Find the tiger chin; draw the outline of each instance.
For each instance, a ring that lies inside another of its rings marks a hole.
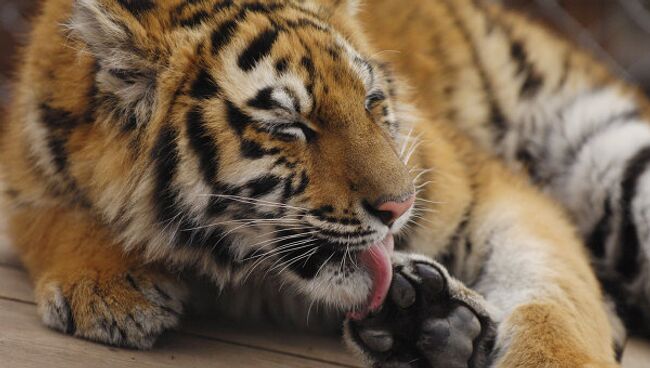
[[[194,298],[187,273],[210,279],[216,286],[238,290],[249,278],[275,280],[279,299],[283,297],[279,284],[337,312],[347,345],[372,367],[614,366],[613,335],[598,284],[572,226],[560,208],[477,146],[457,128],[416,99],[417,91],[406,91],[390,64],[366,41],[359,18],[366,12],[389,7],[390,1],[332,1],[45,0],[23,56],[10,112],[1,131],[0,152],[11,235],[33,280],[40,315],[46,325],[78,337],[121,346],[150,349],[163,331],[177,327]],[[403,12],[431,6],[414,0]],[[455,267],[447,255],[454,255],[463,267]],[[461,7],[475,7],[471,2],[459,1]]]

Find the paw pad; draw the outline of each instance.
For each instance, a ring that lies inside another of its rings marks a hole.
[[[483,323],[477,313],[460,301],[453,299],[447,276],[434,265],[418,261],[408,265],[396,267],[388,298],[380,310],[360,321],[348,321],[346,328],[349,342],[371,360],[373,367],[418,367],[473,368],[479,366],[477,362],[485,361],[487,339],[490,334],[483,333],[489,320]]]

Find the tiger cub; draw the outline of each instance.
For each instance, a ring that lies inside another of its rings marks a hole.
[[[525,176],[506,167],[495,155],[491,139],[519,131],[510,119],[515,110],[535,114],[537,105],[511,95],[518,85],[540,107],[550,98],[552,78],[526,81],[538,72],[533,46],[538,41],[561,49],[560,42],[515,17],[470,1],[369,1],[361,6],[352,0],[46,0],[35,22],[30,42],[25,49],[11,109],[1,130],[0,156],[11,235],[34,282],[39,314],[46,325],[74,336],[121,346],[149,349],[163,331],[177,326],[188,305],[200,296],[191,294],[191,272],[244,296],[249,278],[267,283],[265,306],[274,307],[292,291],[335,312],[334,325],[343,325],[346,344],[372,367],[616,367],[614,345],[621,342],[582,243],[564,210],[531,186]],[[523,35],[513,55],[504,40],[515,29]],[[543,67],[552,68],[556,52],[548,52]],[[567,72],[567,87],[579,76]],[[407,77],[415,88],[404,88],[402,78]],[[222,298],[223,310],[235,306]],[[366,41],[366,32],[379,48]]]

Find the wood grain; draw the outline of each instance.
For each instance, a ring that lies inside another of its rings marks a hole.
[[[13,252],[7,250],[7,246],[0,243],[0,264],[11,264],[11,266],[0,266],[0,335],[0,368],[25,368],[42,367],[46,361],[49,367],[81,368],[90,366],[94,368],[113,367],[251,367],[255,366],[272,367],[362,367],[359,361],[346,352],[336,338],[299,333],[281,332],[272,329],[256,330],[238,328],[214,321],[198,320],[188,321],[181,331],[165,335],[151,352],[142,352],[113,348],[76,339],[51,331],[41,325],[36,315],[31,285],[25,272],[19,268]],[[632,338],[626,347],[623,359],[623,368],[650,368],[650,342]]]
[[[182,367],[279,367],[313,367],[334,368],[340,366],[294,356],[242,346],[212,339],[178,333],[169,333],[165,335],[154,350],[146,352],[114,348],[69,337],[43,328],[36,316],[34,305],[0,299],[0,326],[3,326],[0,335],[0,368],[10,368],[60,367],[73,368],[102,368],[123,367],[127,368]]]
[[[187,325],[181,331],[170,334],[157,344],[154,351],[146,354],[153,354],[155,366],[163,366],[159,356],[163,352],[167,352],[167,348],[170,344],[176,349],[177,343],[175,339],[180,339],[181,348],[184,340],[199,340],[208,345],[212,342],[218,345],[232,346],[238,349],[248,349],[252,351],[246,354],[254,354],[258,351],[265,354],[286,356],[299,362],[305,360],[313,362],[313,366],[361,367],[360,362],[346,352],[337,337],[319,336],[309,334],[273,331],[269,329],[262,330],[238,329],[215,321],[203,320],[188,321]],[[39,323],[36,314],[31,286],[26,273],[18,268],[0,266],[0,302],[4,303],[6,309],[10,309],[10,304],[23,315],[29,309],[28,315],[34,323],[30,326],[29,333],[36,335],[40,333],[48,336],[52,339],[61,339],[67,341],[64,345],[72,341],[77,342],[77,340],[48,330]],[[11,318],[5,319],[5,313],[0,307],[0,327],[9,324],[15,329],[18,322],[14,322]],[[2,329],[0,333],[0,357],[4,357],[3,346],[6,330]],[[108,352],[124,352],[135,353],[131,351],[111,348]],[[0,368],[4,368],[2,360],[0,358]],[[26,316],[23,316],[17,320],[24,321]],[[102,346],[97,344],[89,344],[93,346]],[[30,356],[24,355],[25,360]],[[90,343],[79,341],[84,344]],[[65,367],[69,365],[59,365]]]

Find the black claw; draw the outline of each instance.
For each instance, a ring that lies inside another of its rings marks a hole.
[[[396,273],[393,278],[390,290],[390,295],[393,302],[401,308],[405,309],[411,306],[415,303],[416,298],[416,294],[415,290],[409,281],[405,277],[398,273]]]
[[[370,349],[377,352],[385,352],[391,349],[393,345],[393,338],[390,333],[386,331],[376,330],[363,330],[359,332],[359,336],[361,339],[367,346]]]
[[[65,321],[65,326],[64,333],[70,335],[74,335],[76,331],[76,324],[74,318],[73,313],[68,300],[64,298],[63,303],[61,310],[56,309],[61,318],[61,320]]]
[[[424,264],[416,264],[416,270],[422,279],[423,290],[425,290],[428,297],[433,297],[437,296],[444,290],[445,284],[442,276],[439,271],[432,267]]]

